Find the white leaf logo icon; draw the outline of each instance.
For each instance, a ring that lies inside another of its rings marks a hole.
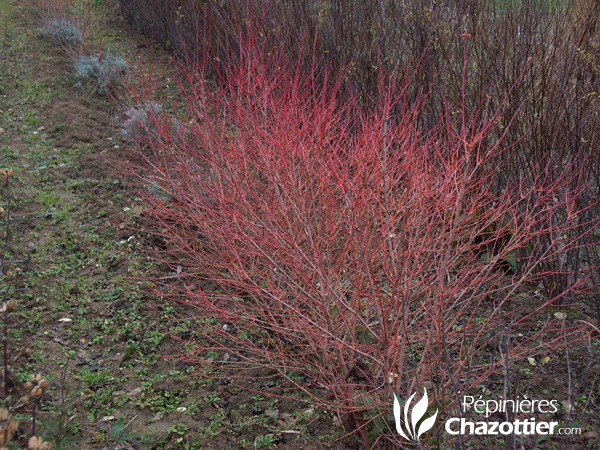
[[[411,409],[411,403],[416,394],[414,393],[410,396],[404,407],[404,414],[402,418],[400,404],[396,395],[394,393],[394,406],[393,408],[397,432],[403,437],[408,440],[415,442],[419,440],[420,436],[430,430],[433,426],[437,417],[438,411],[430,417],[424,420],[422,420],[425,415],[428,407],[428,395],[424,387],[424,394],[420,401]],[[404,428],[402,425],[402,419],[404,419]],[[422,421],[417,430],[417,426],[421,420]],[[410,423],[409,420],[409,410],[410,412]]]
[[[431,429],[433,426],[437,417],[438,411],[436,411],[434,415],[424,420],[421,424],[418,431],[417,440],[423,434]]]

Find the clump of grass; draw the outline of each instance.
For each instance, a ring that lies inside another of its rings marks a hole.
[[[75,76],[81,83],[95,88],[98,94],[102,95],[106,95],[109,88],[119,85],[126,76],[128,72],[128,65],[125,59],[120,55],[116,55],[108,51],[103,58],[83,55],[76,59],[75,64]]]
[[[66,18],[56,18],[48,21],[44,26],[44,33],[52,39],[52,40],[60,45],[70,48],[80,46],[82,42],[82,33],[78,27]]]

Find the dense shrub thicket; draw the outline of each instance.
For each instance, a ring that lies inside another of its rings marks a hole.
[[[413,100],[428,91],[430,98],[420,119],[424,125],[433,126],[444,109],[441,93],[455,104],[464,103],[472,109],[484,102],[495,108],[508,97],[510,108],[498,121],[506,142],[514,145],[505,155],[503,170],[496,173],[497,188],[502,189],[512,179],[527,179],[540,167],[546,167],[554,177],[554,169],[570,166],[587,186],[585,194],[578,199],[579,206],[590,206],[599,193],[600,173],[599,137],[600,121],[600,34],[598,28],[600,3],[590,0],[558,0],[550,2],[538,0],[460,0],[425,0],[297,1],[293,0],[206,2],[189,1],[121,0],[122,12],[137,26],[191,58],[199,59],[208,52],[214,65],[225,64],[241,55],[241,31],[249,28],[271,46],[281,48],[314,76],[312,68],[316,61],[335,71],[344,68],[345,80],[365,103],[378,101],[380,76],[399,67],[412,71],[413,81],[408,97]],[[556,284],[571,283],[570,277],[582,267],[578,254],[573,253],[564,260],[551,262],[567,275],[557,276]],[[598,208],[586,209],[586,219],[599,214]],[[589,253],[584,258],[595,263],[599,256]],[[464,52],[469,55],[469,65],[462,67]],[[513,126],[505,130],[508,116]]]
[[[178,110],[185,120],[176,128],[167,114],[146,114],[134,123],[150,137],[130,146],[127,169],[153,188],[145,194],[151,216],[179,270],[167,283],[183,301],[198,307],[205,339],[194,342],[199,354],[221,350],[230,358],[210,360],[248,371],[248,376],[276,377],[290,395],[304,396],[344,417],[348,430],[359,434],[365,443],[398,443],[399,436],[388,426],[392,392],[413,392],[427,384],[444,415],[460,414],[455,400],[484,381],[499,381],[509,395],[514,394],[513,369],[518,361],[543,355],[587,332],[582,323],[551,315],[548,307],[596,293],[598,260],[599,137],[597,3],[587,2],[372,1],[168,2],[120,0],[125,14],[141,28],[151,30],[185,57],[179,91],[187,107]]]
[[[365,443],[398,442],[399,436],[388,427],[392,392],[410,392],[427,384],[445,414],[456,413],[459,395],[490,379],[503,380],[511,390],[512,367],[521,359],[542,357],[585,332],[583,327],[552,316],[547,310],[567,295],[589,292],[589,278],[579,269],[565,286],[552,282],[561,272],[551,263],[586,247],[584,230],[598,226],[598,218],[585,219],[586,208],[578,206],[586,187],[568,165],[558,170],[541,161],[527,178],[512,179],[498,192],[494,173],[511,149],[502,138],[493,138],[509,104],[491,110],[487,104],[473,110],[449,103],[433,128],[421,122],[425,101],[409,101],[410,75],[382,80],[381,104],[370,109],[348,91],[339,102],[342,76],[324,83],[287,64],[281,54],[253,44],[244,49],[244,56],[219,74],[223,87],[209,86],[203,76],[204,65],[187,71],[179,92],[187,101],[186,137],[173,132],[168,116],[149,116],[161,138],[130,148],[128,169],[154,189],[144,193],[158,233],[164,237],[179,274],[167,283],[179,300],[197,307],[203,338],[190,344],[199,354],[228,354],[229,358],[211,358],[211,364],[237,367],[239,376],[274,378],[289,389],[286,395],[310,396],[316,404],[340,414],[350,431],[359,433]],[[534,297],[528,290],[544,292]]]

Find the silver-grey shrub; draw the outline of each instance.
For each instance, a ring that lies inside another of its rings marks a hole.
[[[164,139],[163,133],[160,133],[156,123],[163,123],[163,121],[156,119],[162,114],[162,105],[156,102],[146,102],[137,107],[131,108],[124,112],[125,119],[122,125],[122,132],[125,138],[132,142],[143,144],[147,144],[153,142],[157,142]],[[177,143],[183,134],[183,125],[173,116],[168,122],[168,131],[167,135],[170,136],[172,143]]]
[[[125,120],[122,125],[122,133],[129,141],[142,143],[151,141],[155,139],[157,132],[155,121],[156,117],[162,112],[162,105],[155,102],[147,102],[138,107],[130,108],[124,112]]]
[[[128,72],[128,65],[126,61],[122,56],[113,54],[109,52],[102,58],[92,56],[81,56],[76,59],[75,64],[75,76],[83,84],[94,87],[100,95],[106,95],[109,87],[119,85]]]
[[[82,41],[82,33],[78,27],[66,18],[56,18],[48,21],[44,26],[44,33],[57,43],[69,47],[76,47],[81,45]]]

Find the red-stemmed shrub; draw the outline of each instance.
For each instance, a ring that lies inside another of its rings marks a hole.
[[[505,143],[513,146],[504,156],[504,170],[496,174],[498,188],[516,178],[527,178],[534,167],[561,168],[575,160],[586,190],[577,200],[579,208],[586,212],[579,217],[585,223],[600,214],[594,200],[600,195],[599,137],[600,124],[598,86],[600,52],[598,22],[600,3],[593,0],[547,1],[414,0],[394,1],[370,0],[338,1],[256,0],[208,1],[182,0],[175,2],[152,0],[119,0],[123,14],[140,28],[178,50],[185,49],[192,55],[203,54],[202,48],[208,50],[218,66],[228,63],[231,55],[240,53],[239,27],[251,23],[269,41],[286,51],[290,59],[310,70],[313,53],[335,71],[347,68],[343,82],[361,93],[363,102],[379,96],[379,75],[398,66],[411,66],[415,82],[408,95],[414,99],[421,88],[430,89],[435,85],[434,96],[425,106],[421,119],[431,129],[444,109],[444,99],[451,99],[453,103],[465,102],[472,109],[488,98],[494,109],[508,94],[512,103],[497,123],[504,128],[506,117],[513,117],[512,125],[504,135]],[[600,282],[598,274],[585,270],[580,253],[573,250],[561,260],[546,260],[548,270],[561,272],[553,277],[555,284],[566,286],[582,274]],[[460,35],[469,36],[470,56],[468,84],[460,89],[462,51]],[[598,252],[586,250],[585,260],[600,264]],[[580,227],[569,234],[572,239],[583,231],[585,242],[591,234]],[[600,300],[590,299],[596,305],[596,320],[600,322]],[[301,49],[299,41],[315,42],[315,47]],[[445,94],[438,97],[438,88]]]
[[[496,175],[507,163],[504,135],[511,126],[506,98],[492,111],[486,103],[471,107],[448,101],[434,126],[423,126],[422,113],[428,100],[426,91],[415,98],[410,74],[398,74],[380,79],[378,99],[368,105],[350,91],[338,96],[344,76],[330,77],[287,64],[282,54],[248,39],[235,60],[219,74],[221,85],[212,87],[203,78],[203,67],[188,68],[180,82],[188,113],[181,129],[174,130],[168,117],[153,117],[160,139],[129,150],[128,169],[153,188],[144,193],[156,232],[163,237],[177,274],[162,280],[178,300],[197,308],[202,338],[190,343],[197,351],[186,357],[201,364],[206,352],[224,351],[228,358],[209,358],[210,364],[234,367],[248,376],[278,379],[288,396],[307,398],[335,413],[368,444],[400,442],[390,420],[393,391],[403,396],[427,386],[443,416],[458,414],[459,395],[486,381],[498,381],[509,387],[512,370],[522,359],[544,356],[587,332],[580,323],[557,319],[548,309],[564,297],[594,289],[583,275],[564,285],[547,282],[561,273],[548,262],[585,249],[594,240],[580,238],[598,224],[598,217],[588,218],[579,201],[586,186],[574,175],[576,160],[561,168],[544,161],[533,165],[526,178],[507,179],[499,190]]]

